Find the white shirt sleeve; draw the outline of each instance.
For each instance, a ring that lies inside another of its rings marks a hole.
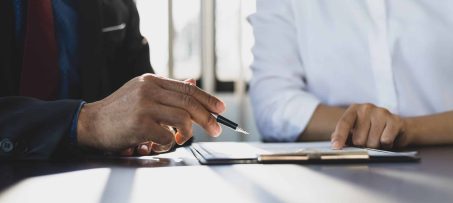
[[[252,65],[253,75],[250,92],[254,114],[257,125],[262,137],[266,141],[296,141],[307,125],[316,108],[320,102],[318,98],[306,91],[305,75],[304,71],[303,62],[298,44],[297,31],[294,22],[294,15],[291,0],[257,0],[257,12],[248,18],[253,27],[255,38],[255,44],[253,49],[254,57],[254,61]]]

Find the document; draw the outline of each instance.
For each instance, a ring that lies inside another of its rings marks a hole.
[[[248,163],[290,163],[294,162],[299,163],[345,163],[368,162],[391,162],[418,161],[419,159],[417,152],[395,152],[380,150],[363,148],[347,147],[341,150],[334,150],[330,148],[330,142],[287,143],[262,143],[254,142],[250,143],[232,142],[203,142],[199,143],[194,143],[190,148],[201,164],[225,164]]]

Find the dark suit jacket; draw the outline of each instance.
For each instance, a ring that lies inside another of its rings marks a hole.
[[[1,27],[0,34],[0,159],[42,159],[71,156],[75,150],[68,142],[70,129],[73,117],[79,106],[81,100],[90,102],[102,99],[116,90],[123,84],[134,77],[152,71],[149,58],[149,49],[147,41],[141,35],[139,29],[139,16],[133,0],[80,0],[79,9],[79,22],[80,64],[78,64],[80,80],[80,98],[71,98],[74,100],[64,100],[48,102],[18,96],[21,69],[19,64],[20,58],[15,49],[15,37],[13,0],[0,0],[0,23]],[[118,25],[126,23],[125,29],[108,32],[102,32],[102,28]]]

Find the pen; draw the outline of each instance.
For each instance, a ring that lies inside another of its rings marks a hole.
[[[212,114],[216,119],[217,122],[222,124],[226,126],[231,128],[237,132],[239,132],[243,134],[248,135],[249,133],[243,129],[239,127],[239,125],[232,121],[220,115]]]

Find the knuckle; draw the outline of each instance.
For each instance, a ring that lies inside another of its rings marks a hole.
[[[382,108],[384,113],[388,115],[392,115],[392,114],[388,109]]]
[[[218,102],[219,102],[214,96],[208,95],[208,104],[215,107],[218,106]]]
[[[349,107],[349,108],[354,109],[360,108],[358,107],[361,105],[357,104],[351,104]]]
[[[375,108],[375,105],[374,105],[370,103],[366,103],[361,105],[361,110],[365,111],[369,111]]]
[[[195,105],[192,97],[188,95],[183,95],[182,94],[181,99],[183,106],[189,109],[194,107]]]
[[[393,140],[392,140],[388,137],[381,137],[380,142],[382,145],[388,146],[392,144]]]
[[[140,81],[147,82],[153,81],[155,79],[155,75],[154,74],[146,73],[140,76],[138,77],[140,77]]]
[[[193,95],[195,94],[196,90],[194,86],[187,82],[183,82],[185,83],[181,83],[182,88],[181,86],[183,92],[187,94],[192,96]]]
[[[378,108],[376,111],[378,115],[385,116],[390,115],[390,113],[387,109],[383,108]]]

